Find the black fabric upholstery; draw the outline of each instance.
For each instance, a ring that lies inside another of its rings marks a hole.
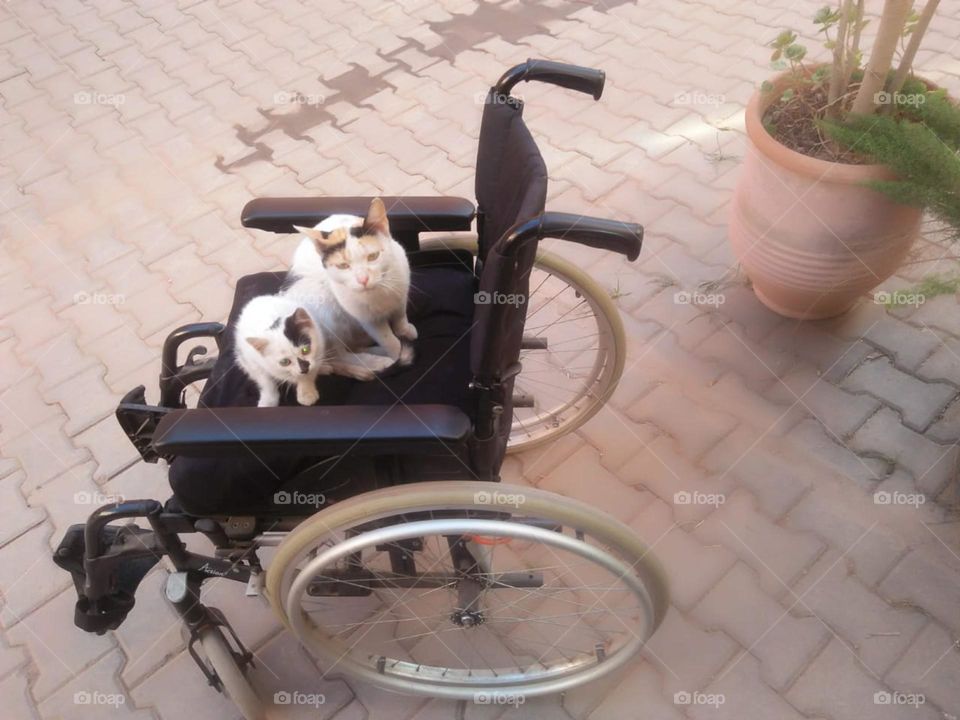
[[[475,186],[482,222],[478,225],[480,252],[483,263],[479,286],[483,293],[498,293],[526,299],[529,293],[529,278],[536,257],[537,243],[532,242],[524,246],[515,256],[505,257],[498,252],[498,245],[515,225],[534,219],[544,212],[548,185],[545,163],[533,138],[522,118],[522,104],[498,102],[492,91],[484,108],[480,135]],[[502,306],[494,314],[492,305],[478,305],[475,317],[476,328],[471,341],[471,361],[474,376],[490,382],[507,376],[508,369],[518,361],[528,305],[524,303]],[[480,472],[497,472],[504,455],[510,431],[510,422],[500,422],[497,437],[480,439],[475,448],[474,461]],[[512,418],[513,378],[503,382],[491,395],[490,401],[502,407],[502,418]]]
[[[418,331],[413,364],[407,368],[395,367],[380,374],[380,380],[361,382],[337,376],[325,376],[317,381],[322,405],[354,405],[435,404],[456,406],[473,417],[469,360],[470,335],[473,324],[475,282],[470,254],[424,250],[410,255],[412,273],[408,315]],[[188,512],[217,513],[261,507],[279,487],[288,487],[289,480],[318,459],[285,453],[249,453],[242,457],[220,458],[177,457],[171,464],[169,479],[178,501]],[[259,273],[241,278],[237,285],[220,355],[197,404],[209,408],[257,405],[258,389],[234,363],[234,325],[243,307],[254,296],[278,292],[285,278],[284,273]],[[296,405],[294,389],[288,387],[281,397],[281,405]]]

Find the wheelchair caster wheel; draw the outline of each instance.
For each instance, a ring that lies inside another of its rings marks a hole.
[[[222,690],[241,712],[245,720],[268,720],[266,709],[242,669],[235,652],[217,625],[208,625],[198,631],[200,646],[218,680]]]

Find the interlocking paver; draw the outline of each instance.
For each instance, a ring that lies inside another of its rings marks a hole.
[[[789,594],[779,602],[762,590],[757,574],[741,562],[736,564],[707,594],[693,610],[692,615],[703,627],[723,631],[736,640],[744,649],[738,650],[736,663],[744,655],[750,654],[761,662],[760,674],[763,680],[776,690],[783,691],[806,664],[823,647],[830,635],[830,630],[815,617],[800,617],[806,610],[802,595]],[[733,668],[725,668],[725,674]]]
[[[223,320],[240,275],[285,267],[297,239],[239,229],[239,209],[254,195],[471,194],[482,94],[506,67],[533,55],[604,67],[608,78],[603,102],[538,83],[520,84],[527,120],[549,163],[549,209],[642,222],[647,234],[639,263],[557,240],[544,244],[587,271],[616,298],[628,335],[626,371],[608,407],[576,434],[506,461],[502,477],[580,497],[628,521],[668,567],[675,609],[650,646],[663,660],[640,660],[600,683],[510,709],[468,704],[466,718],[608,718],[646,714],[666,718],[901,716],[871,700],[877,689],[923,692],[929,701],[910,717],[958,712],[952,682],[956,559],[930,534],[949,527],[943,511],[954,499],[960,358],[954,296],[930,297],[921,307],[890,310],[867,299],[844,317],[814,324],[783,320],[762,307],[742,279],[726,238],[728,205],[746,150],[742,106],[769,72],[764,42],[783,26],[807,28],[818,3],[640,4],[412,2],[374,9],[346,0],[315,7],[289,2],[56,1],[8,3],[0,13],[0,200],[0,501],[0,583],[9,631],[0,641],[0,694],[14,717],[100,717],[105,708],[75,704],[74,693],[99,691],[125,698],[113,715],[235,717],[235,711],[205,684],[184,652],[179,628],[160,594],[161,569],[148,576],[126,625],[98,640],[69,627],[70,581],[46,559],[65,526],[87,515],[75,493],[166,498],[166,468],[142,464],[111,416],[118,397],[140,382],[155,399],[160,345],[172,327],[190,320]],[[278,675],[256,671],[262,694],[319,676],[262,603],[223,582],[208,593]],[[324,718],[452,717],[452,702],[405,699],[337,678],[325,680]],[[960,78],[949,64],[956,2],[944,0],[915,65],[954,95]],[[765,618],[795,599],[763,565],[782,578],[840,636],[804,670],[829,631],[799,604],[783,621],[786,641],[764,638],[744,656]],[[60,666],[10,614],[30,611],[68,667]],[[920,509],[876,505],[877,491],[927,494]],[[888,287],[907,288],[923,280],[932,265],[920,261],[902,268]],[[675,702],[673,690],[723,694],[717,706]],[[11,585],[10,575],[38,557],[27,586]],[[915,257],[938,260],[944,249],[923,238]],[[683,302],[696,291],[722,294],[722,305]],[[295,92],[324,96],[313,106],[281,101]],[[684,501],[698,494],[725,498],[720,506]],[[852,651],[884,675],[882,685],[856,661]],[[933,618],[917,636],[920,612]],[[896,628],[877,636],[872,621]]]
[[[942,383],[926,383],[904,373],[896,368],[886,359],[869,359],[854,370],[843,382],[844,387],[852,391],[866,393],[880,398],[900,412],[907,426],[921,433],[956,394],[956,388]]]
[[[960,706],[960,693],[954,679],[960,667],[960,657],[954,637],[935,622],[930,622],[919,634],[907,652],[886,677],[888,684],[900,692],[920,694],[940,708],[945,716],[955,713]]]
[[[801,614],[812,613],[830,627],[857,655],[864,665],[881,677],[891,666],[903,653],[927,621],[923,614],[912,608],[888,603],[869,589],[852,573],[847,561],[848,556],[834,551],[826,552],[793,589],[802,599]]]
[[[872,674],[840,640],[835,637],[786,694],[787,700],[805,714],[812,716],[829,712],[829,716],[835,720],[853,720],[857,718],[868,717],[884,720],[902,720],[907,717],[925,720],[942,717],[934,708],[924,704],[918,706],[884,703],[883,698],[898,688],[885,686],[879,677]]]
[[[959,623],[955,612],[956,602],[960,592],[960,569],[950,550],[939,545],[931,545],[913,549],[904,556],[879,586],[879,591],[893,603],[908,603],[923,609],[956,633]]]
[[[823,549],[822,543],[811,534],[792,531],[776,524],[759,512],[754,499],[742,490],[727,498],[697,529],[695,533],[702,541],[719,543],[728,548],[759,574],[761,586],[765,592],[776,598],[789,596],[788,586],[819,556]]]

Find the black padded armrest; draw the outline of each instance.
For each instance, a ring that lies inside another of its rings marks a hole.
[[[215,457],[240,455],[252,452],[304,454],[323,456],[352,451],[364,454],[408,454],[434,450],[442,451],[465,441],[471,430],[470,420],[459,408],[442,405],[399,405],[387,408],[383,406],[331,405],[260,408],[252,407],[234,407],[180,410],[170,412],[164,416],[153,435],[153,448],[161,456]]]
[[[295,233],[294,225],[312,227],[331,215],[339,213],[366,216],[372,197],[298,197],[294,198],[256,198],[245,205],[241,218],[243,226],[279,233]],[[385,204],[392,233],[470,230],[475,211],[474,205],[470,200],[454,197],[411,196],[405,197],[386,196],[381,198]]]

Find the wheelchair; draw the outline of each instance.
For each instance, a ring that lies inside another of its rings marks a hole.
[[[530,59],[508,70],[485,96],[476,167],[476,203],[452,197],[385,197],[392,234],[408,251],[412,278],[408,314],[418,331],[413,365],[393,368],[366,382],[331,376],[319,378],[321,405],[299,407],[289,390],[278,407],[257,408],[257,390],[233,362],[233,325],[247,299],[280,289],[284,273],[259,273],[239,279],[228,322],[193,323],[171,332],[162,350],[158,405],[148,404],[143,385],[130,391],[118,406],[116,418],[145,461],[169,463],[170,500],[127,500],[99,507],[84,523],[70,526],[54,554],[54,562],[71,573],[78,597],[74,620],[79,629],[100,634],[119,626],[134,606],[137,587],[150,570],[165,557],[167,599],[184,623],[188,651],[211,686],[229,696],[246,719],[271,716],[278,710],[259,698],[249,679],[255,659],[220,611],[201,602],[203,583],[239,582],[253,595],[265,595],[277,616],[325,669],[393,691],[462,701],[498,695],[530,697],[565,691],[619,668],[638,652],[660,623],[668,606],[668,587],[658,562],[628,527],[585,503],[539,489],[498,483],[505,453],[541,446],[580,426],[603,406],[615,387],[624,365],[624,331],[610,296],[579,268],[538,246],[541,239],[554,238],[639,257],[642,226],[544,210],[548,177],[544,161],[522,117],[524,103],[510,93],[520,81],[542,81],[600,98],[606,76],[600,70]],[[244,227],[290,234],[336,213],[365,214],[370,197],[254,198],[242,211]],[[462,235],[421,241],[424,232]],[[193,408],[187,396],[203,383]],[[466,237],[476,219],[476,240]]]

